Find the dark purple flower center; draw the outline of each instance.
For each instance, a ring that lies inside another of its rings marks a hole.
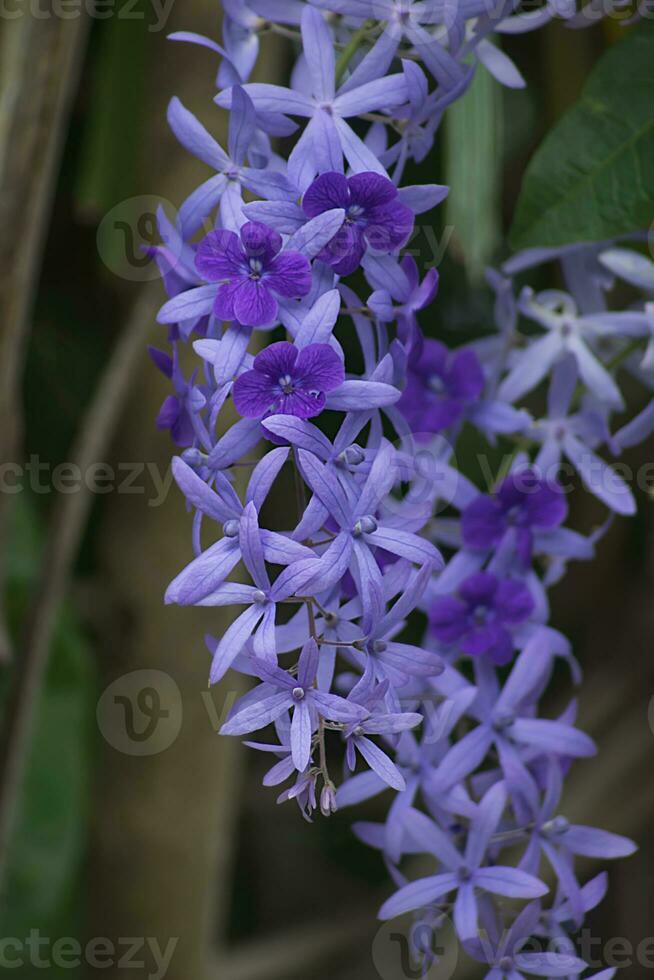
[[[472,878],[472,872],[470,868],[466,865],[462,865],[458,870],[458,877],[461,882],[469,882]]]
[[[503,956],[498,963],[498,967],[504,972],[511,972],[513,968],[513,962],[511,958],[507,956]]]

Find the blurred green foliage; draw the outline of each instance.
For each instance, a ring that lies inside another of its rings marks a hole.
[[[0,916],[0,935],[24,941],[35,928],[48,937],[79,934],[79,893],[86,842],[95,736],[93,709],[96,697],[96,677],[90,651],[79,623],[71,608],[66,606],[59,617],[46,682],[39,698],[27,772],[20,798]],[[42,536],[33,501],[26,492],[16,496],[13,531],[9,552],[9,613],[18,658],[20,654],[20,629],[38,567]],[[4,672],[3,681],[6,689],[9,671]],[[17,975],[30,975],[28,966]]]

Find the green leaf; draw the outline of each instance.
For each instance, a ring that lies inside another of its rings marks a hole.
[[[544,140],[527,167],[510,238],[513,248],[554,247],[580,241],[598,241],[646,228],[654,217],[654,66],[654,26],[643,23],[606,52],[589,77],[578,103],[565,114]]]
[[[45,935],[56,935],[59,928],[71,935],[71,918],[77,917],[76,903],[85,850],[95,740],[94,707],[97,695],[95,669],[81,626],[68,605],[59,614],[46,680],[38,700],[33,738],[10,849],[4,893],[0,907],[0,934],[23,941],[33,928]],[[25,492],[15,499],[13,530],[8,551],[9,609],[14,627],[20,626],[33,588],[43,537],[33,503]]]

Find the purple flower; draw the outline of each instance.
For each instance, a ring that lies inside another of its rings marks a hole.
[[[401,792],[406,791],[406,782],[398,768],[391,760],[368,736],[382,734],[387,736],[408,730],[422,723],[422,716],[414,712],[389,713],[383,703],[389,684],[388,680],[374,687],[373,670],[367,667],[361,679],[351,691],[348,699],[364,707],[369,713],[365,720],[357,721],[347,726],[343,734],[346,744],[346,762],[351,772],[355,770],[357,750],[370,768],[384,783]]]
[[[470,548],[480,550],[495,548],[509,531],[515,531],[517,551],[522,561],[526,564],[530,561],[534,530],[549,530],[559,526],[567,515],[567,504],[559,483],[542,479],[532,470],[524,469],[510,474],[501,484],[493,496],[481,495],[469,504],[462,514],[461,527],[464,544]]]
[[[172,381],[176,394],[166,396],[155,422],[159,429],[168,429],[176,445],[187,447],[193,443],[195,436],[193,419],[206,403],[206,398],[200,389],[194,384],[195,373],[188,383],[180,370],[177,346],[174,345],[172,358],[164,352],[152,347],[148,349],[152,360],[162,373]]]
[[[511,659],[514,649],[514,641],[509,627],[524,622],[534,609],[534,601],[528,589],[521,581],[513,579],[501,580],[489,572],[480,572],[466,579],[460,586],[456,595],[436,597],[429,610],[429,621],[432,632],[442,643],[455,645],[463,652],[475,657],[484,656],[497,665],[505,664]]]
[[[391,258],[378,258],[375,270],[367,266],[366,273],[372,285],[377,287],[368,299],[368,306],[382,322],[391,322],[397,320],[398,337],[408,350],[411,362],[417,360],[423,348],[424,341],[417,322],[416,314],[433,302],[438,291],[439,277],[437,269],[433,268],[429,269],[421,283],[418,267],[413,256],[405,255],[399,263],[391,270],[387,268],[387,263],[395,263]]]
[[[199,245],[196,257],[196,269],[208,282],[222,282],[214,300],[214,314],[222,320],[236,320],[243,325],[257,327],[272,324],[277,317],[278,305],[275,295],[292,299],[306,296],[311,287],[311,269],[307,258],[297,252],[282,252],[282,238],[277,232],[258,222],[248,222],[240,229],[240,239],[234,232],[222,230],[211,232]]]
[[[345,220],[340,230],[317,257],[328,264],[340,275],[349,275],[358,268],[368,246],[380,252],[392,252],[405,244],[413,230],[414,216],[412,210],[399,201],[397,187],[387,178],[375,172],[358,173],[348,178],[337,172],[328,172],[317,177],[306,191],[302,203],[306,215],[311,218],[330,210],[341,208],[345,210]]]
[[[456,849],[449,838],[436,824],[423,814],[413,809],[408,810],[405,816],[405,828],[422,850],[435,856],[443,867],[443,872],[405,885],[382,906],[379,915],[380,919],[389,919],[426,906],[455,891],[457,895],[454,908],[454,921],[457,934],[462,941],[476,937],[478,917],[476,889],[511,898],[534,898],[545,894],[549,890],[537,877],[507,866],[483,867],[487,849],[500,821],[506,802],[506,794],[501,784],[495,784],[480,803],[477,815],[471,822],[464,855]]]
[[[221,728],[222,734],[241,735],[263,728],[289,710],[293,712],[290,734],[291,752],[295,767],[300,773],[305,770],[310,758],[312,733],[316,729],[319,716],[347,724],[365,719],[368,713],[366,709],[350,702],[339,696],[325,693],[314,687],[320,650],[312,637],[304,646],[299,661],[297,677],[269,662],[258,658],[251,658],[252,669],[264,682],[261,698],[255,701],[248,699],[247,705],[231,717]]]
[[[242,206],[242,187],[273,200],[292,200],[295,196],[293,186],[285,175],[268,167],[258,168],[245,166],[245,159],[256,139],[256,120],[254,106],[240,87],[235,86],[232,94],[234,110],[230,118],[227,153],[194,116],[176,98],[171,101],[168,110],[168,121],[175,134],[184,147],[215,170],[216,174],[200,185],[183,204],[178,215],[182,232],[187,240],[197,231],[216,205],[220,204],[221,221],[224,227],[233,227]]]
[[[478,401],[484,386],[484,375],[476,355],[472,350],[461,350],[450,353],[444,345],[434,340],[426,340],[419,357],[415,363],[409,365],[407,376],[407,385],[397,406],[406,418],[415,433],[437,433],[458,422],[467,407]]]
[[[523,980],[525,974],[550,977],[564,977],[586,969],[586,963],[574,955],[574,950],[569,940],[565,943],[559,942],[554,950],[550,949],[541,952],[525,949],[531,936],[536,932],[540,913],[540,902],[533,902],[526,906],[508,930],[500,930],[495,922],[492,931],[484,930],[483,937],[474,937],[465,944],[467,953],[480,962],[492,967],[483,980]]]
[[[233,390],[233,397],[236,410],[244,417],[257,418],[270,414],[282,414],[295,416],[304,419],[318,415],[324,409],[327,393],[339,387],[344,382],[344,368],[339,356],[328,344],[316,343],[299,350],[292,344],[284,341],[272,344],[257,355],[254,360],[253,369],[245,372],[236,380]]]

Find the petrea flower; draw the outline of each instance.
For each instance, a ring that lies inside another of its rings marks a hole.
[[[612,510],[622,514],[633,514],[636,510],[636,504],[630,489],[621,477],[592,450],[603,441],[611,442],[606,420],[603,414],[591,408],[585,408],[577,412],[570,412],[578,378],[576,363],[573,357],[568,356],[557,364],[552,374],[549,392],[547,417],[539,420],[528,430],[528,435],[541,444],[535,463],[542,472],[552,475],[559,470],[562,456],[566,457],[580,473],[586,487]]]
[[[433,36],[427,28],[437,24],[447,23],[452,14],[440,0],[311,0],[315,5],[334,12],[351,14],[364,20],[371,19],[385,22],[384,29],[372,50],[353,73],[351,78],[359,83],[384,74],[389,67],[403,38],[416,51],[439,83],[447,88],[453,87],[464,75],[464,67],[447,50],[441,39]],[[457,16],[465,20],[485,11],[484,0],[465,0],[455,8]]]
[[[165,602],[186,605],[198,604],[214,593],[243,557],[241,546],[241,529],[251,530],[256,523],[257,511],[261,508],[274,481],[288,457],[288,449],[280,447],[270,452],[254,467],[246,493],[246,506],[242,504],[232,486],[222,473],[214,474],[215,489],[211,489],[192,469],[185,461],[177,457],[173,459],[172,468],[173,476],[191,505],[195,507],[200,516],[205,515],[221,524],[223,535],[220,540],[202,552],[179,573],[166,590]],[[286,565],[311,556],[311,550],[277,532],[259,528],[258,535],[264,559],[273,564]]]
[[[492,932],[484,928],[484,939],[474,937],[465,943],[466,952],[479,962],[488,965],[490,969],[483,980],[525,980],[525,976],[565,977],[586,969],[586,963],[574,954],[572,950],[563,952],[558,944],[556,950],[547,950],[543,952],[528,951],[523,949],[537,928],[540,912],[540,903],[533,902],[525,907],[508,930],[503,930],[494,923]]]
[[[407,385],[397,406],[409,423],[414,433],[438,433],[452,426],[461,419],[466,409],[478,401],[484,386],[484,375],[476,355],[472,350],[464,349],[450,353],[444,345],[434,340],[426,340],[419,356],[414,362],[409,364],[407,375]]]
[[[612,859],[627,857],[635,852],[637,846],[627,838],[601,829],[573,824],[563,815],[557,813],[562,787],[562,773],[558,763],[553,759],[548,765],[546,786],[541,806],[537,813],[533,814],[529,843],[518,866],[532,873],[538,873],[542,853],[551,866],[559,881],[561,893],[566,899],[570,918],[578,924],[583,919],[584,903],[581,889],[573,872],[571,856],[576,855],[593,858]]]
[[[456,595],[440,596],[433,601],[429,609],[429,622],[431,630],[438,640],[447,645],[454,645],[463,652],[474,657],[486,656],[495,665],[505,664],[513,657],[514,643],[510,627],[525,621],[534,609],[534,600],[524,583],[515,579],[499,579],[494,575],[487,572],[479,572],[462,582]]]
[[[544,954],[526,948],[529,937],[560,941],[604,895],[605,878],[578,882],[578,857],[622,857],[634,849],[628,839],[570,822],[557,810],[563,772],[596,750],[592,739],[575,727],[576,701],[552,718],[539,713],[558,660],[566,659],[575,685],[582,679],[569,642],[548,623],[548,590],[572,559],[590,559],[609,522],[586,536],[563,525],[567,501],[555,479],[564,457],[574,465],[587,487],[616,513],[633,513],[634,497],[598,454],[604,446],[614,456],[654,430],[654,402],[615,426],[613,412],[624,405],[617,381],[619,366],[654,391],[654,265],[609,240],[526,250],[487,275],[495,296],[495,332],[451,349],[422,335],[417,316],[436,298],[438,273],[401,254],[416,220],[441,202],[449,189],[433,183],[400,186],[407,167],[426,160],[447,108],[467,91],[480,64],[505,85],[524,84],[512,61],[488,40],[493,28],[513,34],[551,19],[555,4],[513,17],[510,0],[492,15],[488,0],[225,0],[224,46],[188,32],[173,37],[203,45],[220,57],[217,104],[230,110],[226,149],[174,98],[168,116],[181,144],[212,169],[172,221],[159,209],[161,244],[150,247],[169,297],[156,318],[167,326],[172,355],[152,353],[173,388],[157,419],[184,448],[172,469],[192,517],[192,558],[169,585],[166,602],[239,609],[221,636],[207,638],[213,684],[231,667],[260,682],[238,700],[221,731],[238,737],[274,724],[274,743],[248,743],[276,761],[263,783],[283,787],[278,802],[294,799],[307,819],[384,794],[390,803],[384,823],[356,823],[355,835],[382,854],[398,892],[381,908],[384,919],[411,910],[417,929],[430,937],[452,905],[460,946],[487,968],[487,980],[518,980],[531,974],[578,980],[587,968],[565,945]],[[509,475],[485,495],[458,469],[455,440],[465,425],[493,446],[497,435],[518,436]],[[262,32],[290,33],[300,24],[302,47],[288,86],[250,83]],[[285,532],[267,530],[261,519],[272,484],[288,465],[297,483]],[[557,260],[566,292],[517,290],[512,277]],[[550,866],[559,881],[550,908],[533,901],[518,915],[499,897],[533,899],[545,894],[540,866]],[[433,876],[410,883],[400,861],[427,852],[440,862]],[[616,274],[644,294],[624,313],[609,309]],[[534,417],[517,401],[550,377],[546,412]],[[418,935],[412,943],[427,971],[435,959]],[[273,136],[294,138],[287,160],[271,146]],[[200,361],[181,372],[183,342]],[[415,638],[416,610],[429,621],[422,640]],[[520,313],[543,329],[519,334]],[[332,748],[341,754],[342,781],[335,784]],[[217,221],[201,242],[191,241],[201,226]],[[561,0],[563,16],[574,17],[573,0]],[[344,278],[361,269],[356,292]],[[252,472],[243,495],[237,489],[243,472]],[[450,551],[446,568],[435,541]],[[242,417],[225,426],[232,405]],[[240,563],[246,577],[230,581]],[[444,504],[461,515],[438,514]]]
[[[305,480],[336,523],[339,532],[319,558],[298,562],[296,566],[296,590],[319,591],[330,588],[350,569],[363,605],[364,629],[368,629],[381,618],[383,610],[383,587],[381,570],[372,550],[379,548],[418,564],[433,562],[435,567],[442,567],[442,556],[431,543],[413,533],[393,527],[386,527],[384,519],[375,515],[383,498],[387,496],[397,479],[393,450],[389,443],[383,442],[359,495],[355,500],[345,490],[328,468],[309,452],[299,450],[297,458]]]
[[[546,635],[536,634],[515,661],[508,679],[501,691],[494,675],[484,674],[484,683],[479,697],[468,711],[480,724],[454,744],[433,774],[431,786],[433,792],[443,791],[454,786],[476,769],[493,744],[497,751],[501,768],[512,797],[512,806],[520,808],[525,800],[534,801],[536,791],[535,784],[520,755],[528,750],[535,759],[539,754],[573,758],[589,757],[596,751],[593,741],[585,734],[566,722],[533,717],[533,707],[539,697],[541,687],[551,668],[551,656]],[[439,688],[444,681],[437,677],[433,683]],[[448,679],[451,675],[444,673],[443,678]]]
[[[278,310],[277,295],[292,299],[306,296],[311,287],[311,273],[309,261],[298,252],[282,251],[282,238],[277,232],[257,222],[247,222],[240,230],[240,238],[232,231],[212,231],[199,245],[196,260],[197,271],[209,282],[221,282],[214,300],[214,314],[222,320],[236,320],[243,325],[257,327],[271,325],[277,317]]]
[[[179,446],[190,446],[196,434],[192,419],[205,407],[206,399],[200,388],[195,385],[196,374],[187,382],[180,369],[177,345],[174,345],[172,358],[162,351],[152,348],[148,349],[152,360],[162,373],[172,381],[176,394],[167,396],[162,405],[156,420],[159,429],[168,429],[175,444]]]
[[[404,778],[397,767],[391,760],[368,736],[383,734],[387,736],[411,729],[422,723],[422,716],[414,712],[390,713],[382,708],[385,695],[388,688],[388,680],[380,685],[374,686],[372,671],[367,669],[360,680],[350,693],[348,699],[362,706],[369,712],[365,720],[353,722],[345,728],[343,734],[346,744],[346,763],[351,772],[355,770],[357,750],[373,772],[389,786],[399,791],[403,791],[407,788]]]
[[[438,272],[435,268],[429,269],[421,283],[417,265],[413,256],[405,255],[399,264],[390,259],[379,258],[375,268],[367,267],[366,274],[376,288],[368,300],[368,306],[382,322],[391,322],[397,320],[398,337],[409,351],[411,362],[418,357],[423,347],[423,338],[418,326],[416,314],[431,304],[437,294],[439,282]]]
[[[397,188],[388,178],[373,172],[358,173],[348,178],[338,172],[327,172],[317,177],[304,194],[302,205],[307,216],[311,218],[330,210],[341,208],[345,211],[345,219],[341,229],[319,254],[318,258],[332,267],[340,276],[352,274],[359,266],[368,246],[379,252],[393,252],[405,244],[413,230],[414,213],[399,200]]]
[[[224,227],[235,231],[241,223],[242,186],[270,200],[292,200],[296,196],[293,186],[285,175],[268,167],[258,168],[245,166],[245,160],[255,136],[256,122],[254,107],[242,88],[235,86],[233,92],[234,111],[229,119],[228,154],[176,97],[171,101],[168,111],[168,121],[179,141],[192,153],[217,172],[196,189],[180,208],[179,217],[182,232],[187,239],[195,233],[216,205],[220,204],[221,219]]]
[[[255,657],[251,658],[252,669],[264,682],[260,699],[235,712],[221,728],[223,734],[242,735],[265,727],[289,709],[293,714],[290,735],[292,759],[296,769],[302,773],[308,764],[311,752],[311,738],[320,717],[348,724],[355,723],[364,719],[368,713],[365,708],[337,696],[319,691],[314,685],[318,665],[319,651],[316,641],[311,637],[303,648],[298,665],[297,677],[264,660]]]
[[[557,361],[569,353],[574,356],[581,378],[601,402],[614,409],[624,408],[623,398],[613,378],[592,347],[599,339],[611,335],[651,338],[654,321],[652,315],[645,312],[608,313],[603,311],[581,316],[572,297],[562,291],[552,290],[537,294],[526,288],[520,298],[520,307],[523,313],[546,329],[546,335],[530,343],[515,359],[511,370],[500,386],[498,395],[508,401],[514,401],[535,387],[546,375]]]
[[[343,153],[355,170],[373,170],[379,173],[386,173],[375,155],[347,122],[347,118],[404,104],[407,96],[406,80],[401,73],[375,78],[358,86],[345,84],[337,90],[335,53],[331,31],[318,11],[306,5],[302,15],[301,30],[308,77],[308,92],[264,83],[252,83],[242,86],[259,113],[281,113],[310,119],[289,160],[289,173],[303,190],[316,173],[342,168]],[[232,94],[229,88],[215,99],[223,107],[232,108]]]
[[[311,344],[300,350],[289,342],[278,342],[267,347],[255,357],[252,370],[246,371],[237,378],[233,390],[234,404],[240,415],[250,418],[259,418],[268,414],[284,414],[306,419],[317,415],[325,408],[326,394],[337,388],[344,382],[344,369],[341,359],[328,344]]]
[[[457,934],[462,941],[476,937],[478,929],[477,889],[511,898],[535,898],[547,893],[547,886],[534,876],[507,866],[484,866],[487,849],[500,821],[506,802],[506,791],[498,784],[489,790],[479,806],[478,815],[471,821],[464,853],[459,852],[450,839],[436,824],[423,814],[411,808],[404,816],[407,831],[426,853],[432,854],[444,868],[443,872],[405,885],[381,907],[379,914],[380,919],[389,919],[426,906],[455,891],[454,922]]]
[[[509,532],[515,533],[517,552],[525,565],[530,562],[534,530],[548,530],[558,527],[566,517],[567,505],[561,487],[555,482],[542,479],[531,469],[522,469],[509,475],[492,496],[480,495],[465,508],[461,520],[461,528],[464,545],[470,549],[483,550],[497,547]]]

